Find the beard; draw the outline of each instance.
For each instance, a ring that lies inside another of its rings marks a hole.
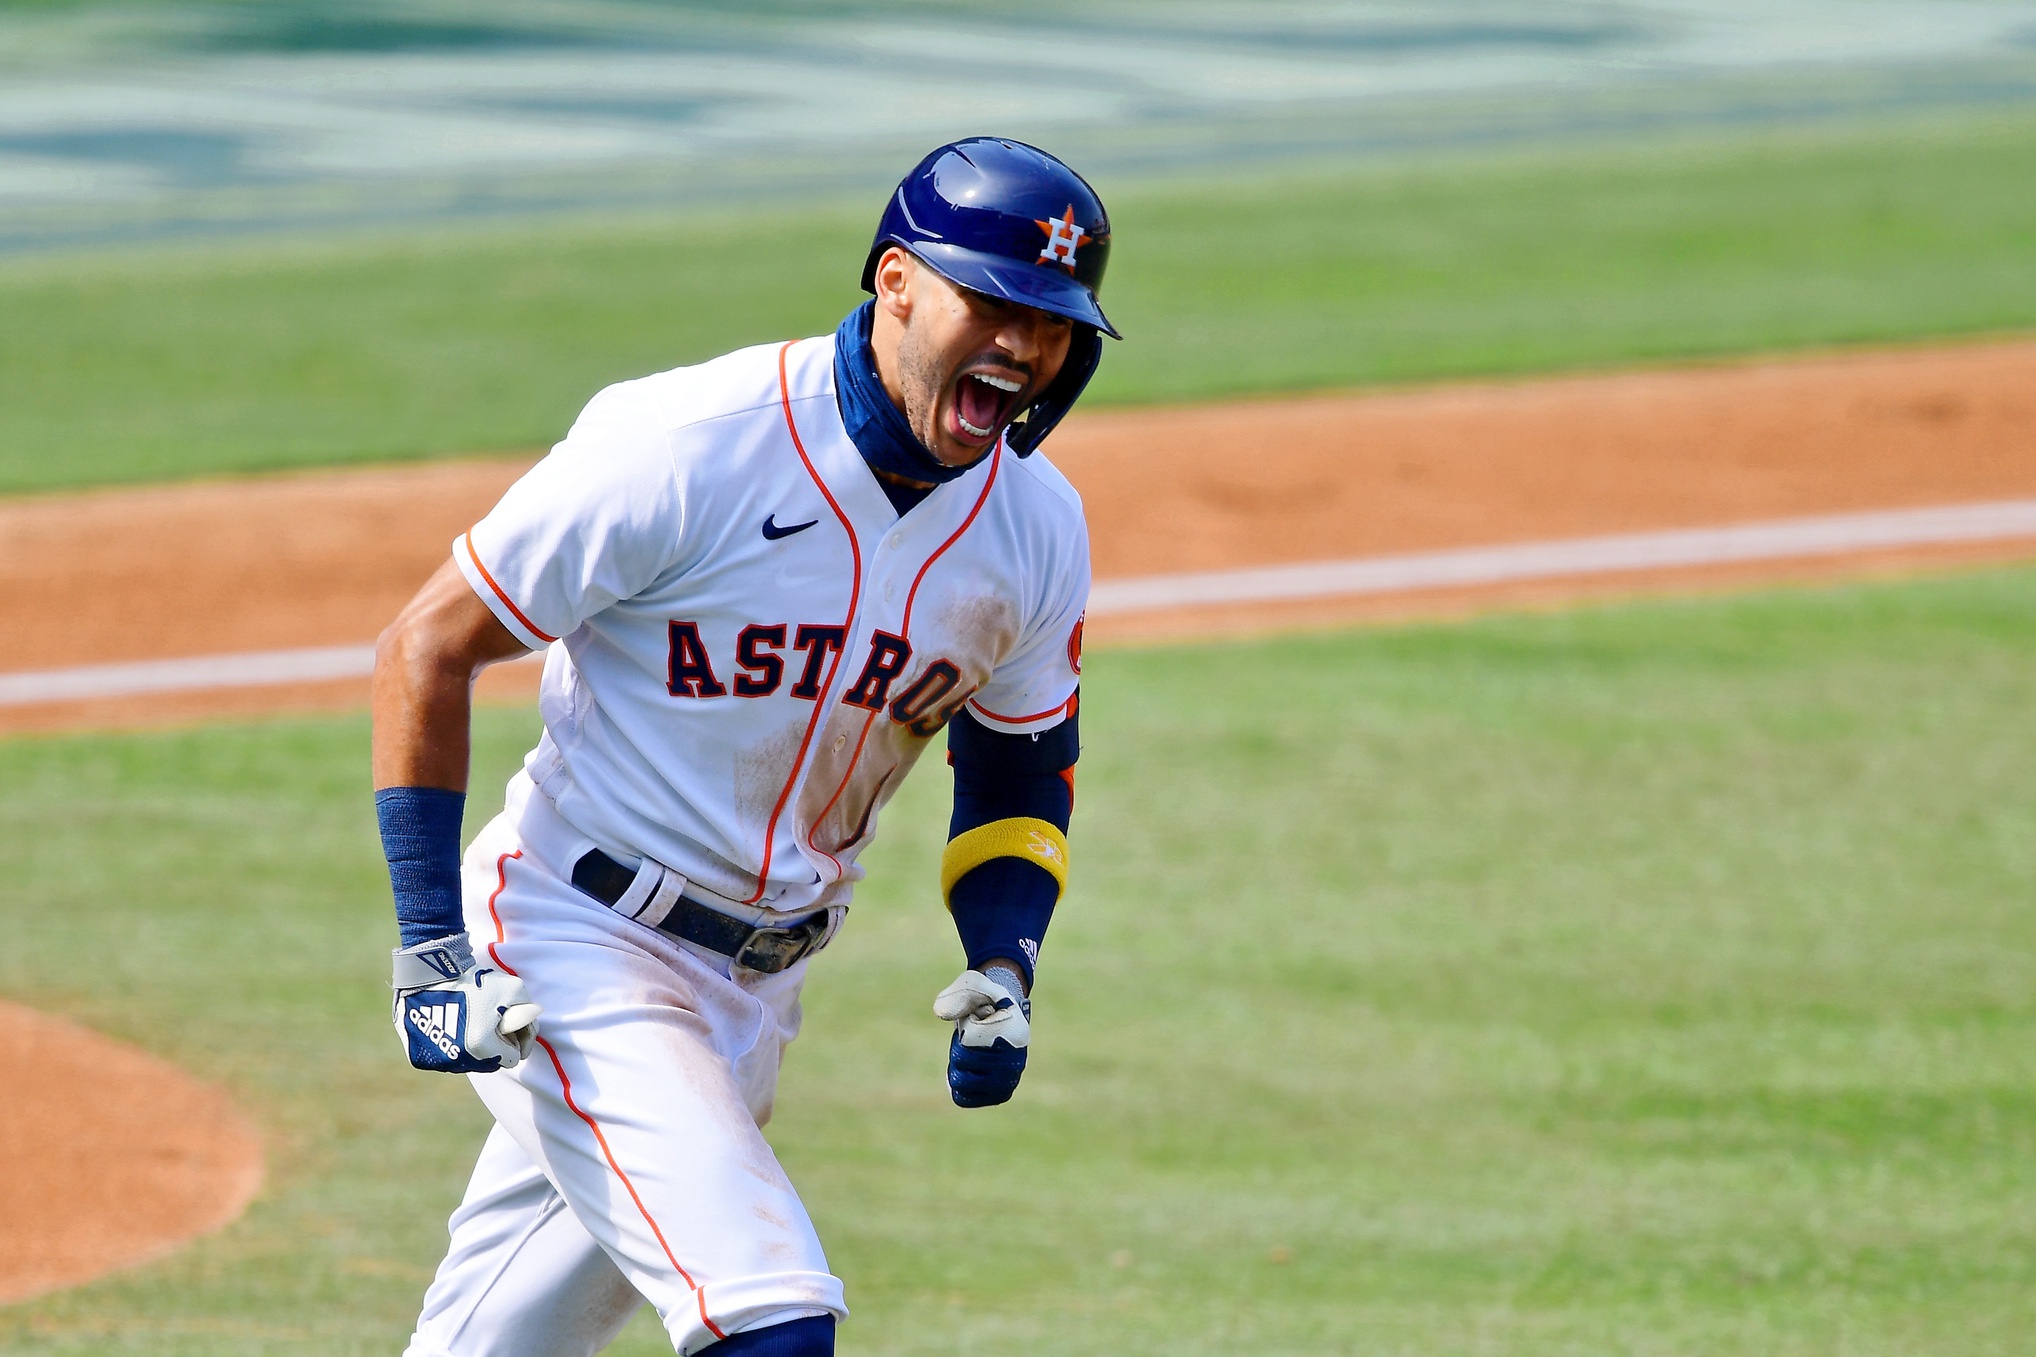
[[[938,402],[946,380],[939,354],[931,352],[922,334],[908,323],[900,337],[898,353],[899,382],[904,401],[904,415],[908,426],[924,447],[940,461],[937,422]]]

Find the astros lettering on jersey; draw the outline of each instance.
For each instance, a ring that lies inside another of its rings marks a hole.
[[[947,1046],[946,1093],[958,1108],[993,1108],[1013,1097],[1031,1054],[1032,976],[1068,878],[1088,543],[1079,497],[1037,449],[1094,376],[1110,325],[1095,297],[1111,242],[1107,214],[1086,181],[1044,151],[1002,138],[973,138],[935,149],[892,194],[863,265],[865,301],[831,335],[741,351],[600,391],[558,445],[468,532],[377,647],[375,800],[402,945],[392,952],[392,1010],[414,1067],[468,1075],[493,1119],[405,1357],[511,1357],[600,1351],[647,1300],[685,1357],[830,1357],[847,1301],[803,1204],[764,1136],[808,966],[841,926],[882,810],[931,742],[946,732],[954,805],[937,885],[967,966],[929,1005]],[[519,647],[545,648],[540,740],[507,786],[503,810],[460,852],[472,673]]]
[[[506,627],[532,648],[550,645],[540,697],[545,736],[526,764],[529,775],[564,816],[599,844],[658,860],[718,896],[785,914],[846,902],[881,809],[932,739],[962,705],[991,729],[1023,734],[1058,724],[1076,698],[1079,626],[1089,587],[1088,543],[1078,495],[1042,455],[1018,458],[1004,445],[901,520],[844,430],[833,393],[833,337],[740,350],[715,361],[609,387],[592,401],[564,440],[453,548],[461,571]]]

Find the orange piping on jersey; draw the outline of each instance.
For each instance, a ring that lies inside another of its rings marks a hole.
[[[1008,724],[1024,724],[1058,714],[1067,714],[1073,707],[1076,700],[1072,695],[1068,701],[1056,707],[1032,714],[1020,716],[1007,716],[993,712],[971,698],[968,703],[969,706],[994,720]]]
[[[574,1100],[570,1081],[554,1046],[541,1035],[535,1041],[545,1050],[560,1081],[565,1104],[592,1132],[609,1166],[623,1184],[675,1270],[696,1296],[702,1322],[718,1340],[727,1336],[707,1317],[702,1289],[675,1257],[660,1228],[648,1211],[628,1176],[619,1166],[599,1125]],[[518,973],[501,960],[495,948],[506,939],[506,932],[495,902],[506,887],[506,862],[523,856],[520,849],[498,857],[498,887],[489,897],[488,909],[496,930],[496,941],[487,947],[491,958],[507,973],[513,976]]]
[[[498,967],[511,976],[518,976],[517,972],[499,957],[496,947],[505,937],[503,925],[496,906],[497,900],[506,888],[506,862],[512,859],[521,859],[521,849],[501,855],[498,859],[498,885],[488,898],[489,915],[495,926],[496,940],[488,945],[489,955]]]
[[[533,624],[501,587],[482,563],[475,550],[469,533],[462,536],[469,557],[479,574],[514,617],[531,633],[547,643],[555,642],[558,638],[546,633]]]
[[[901,630],[909,646],[910,623],[917,590],[933,563],[963,536],[976,519],[987,500],[1000,470],[1003,446],[1000,440],[982,490],[964,521],[922,564],[908,593],[907,603],[902,616]],[[839,875],[839,861],[812,842],[812,835],[825,820],[845,791],[878,715],[882,712],[881,708],[867,716],[849,765],[835,793],[814,818],[807,837],[807,845],[835,863]]]
[[[1070,812],[1073,808],[1075,797],[1075,785],[1074,766],[1062,770],[1059,775],[1068,787]]]
[[[903,614],[902,629],[908,642],[912,612],[916,599],[916,593],[932,564],[961,538],[975,521],[991,492],[1001,468],[1003,446],[1000,442],[984,486],[976,502],[963,522],[948,539],[929,556],[915,576]]]
[[[838,881],[841,870],[839,859],[813,842],[813,835],[840,799],[843,794],[862,753],[878,712],[873,712],[866,716],[848,767],[835,792],[816,815],[807,835],[807,846],[827,858],[835,867]]]
[[[619,1165],[600,1126],[574,1099],[570,1080],[556,1050],[548,1040],[539,1035],[535,1041],[545,1050],[560,1081],[565,1104],[592,1132],[608,1165],[623,1185],[662,1249],[670,1264],[695,1295],[701,1322],[718,1340],[728,1336],[707,1316],[703,1289],[677,1260],[661,1229],[645,1205],[629,1177]]]
[[[820,690],[791,771],[769,817],[764,834],[762,864],[758,872],[756,891],[741,903],[756,904],[764,895],[773,854],[775,828],[797,781],[828,702],[843,657],[847,654],[860,598],[861,568],[859,542],[852,524],[813,465],[798,434],[789,396],[786,359],[794,340],[781,347],[778,358],[781,405],[785,422],[798,457],[846,531],[853,554],[853,570],[849,612],[843,626],[843,644],[836,652]],[[839,877],[840,864],[829,855]]]

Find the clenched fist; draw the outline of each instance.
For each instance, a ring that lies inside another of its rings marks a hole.
[[[960,1107],[991,1106],[1010,1100],[1025,1068],[1030,1033],[1029,1007],[1021,978],[1010,968],[992,963],[983,971],[966,971],[935,998],[934,1015],[955,1025],[950,1045],[948,1081],[953,1101]]]

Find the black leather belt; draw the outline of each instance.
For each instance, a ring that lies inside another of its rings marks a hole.
[[[680,894],[665,917],[653,926],[661,931],[730,958],[736,964],[761,973],[779,973],[816,950],[827,939],[830,912],[824,909],[787,924],[760,927]],[[633,885],[638,873],[595,848],[575,862],[571,878],[575,886],[613,909]]]

